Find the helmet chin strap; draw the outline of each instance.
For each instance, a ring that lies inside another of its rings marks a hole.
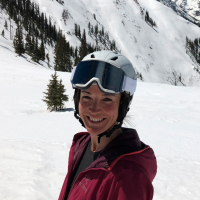
[[[119,124],[113,126],[113,128],[108,132],[104,132],[98,135],[98,143],[100,143],[101,136],[102,138],[105,134],[107,138],[110,137],[113,132],[117,129],[121,127],[122,123],[123,122],[119,122]]]

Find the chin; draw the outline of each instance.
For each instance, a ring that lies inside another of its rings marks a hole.
[[[86,127],[86,128],[89,134],[90,133],[92,135],[96,136],[106,131],[106,129],[98,128],[92,128]]]

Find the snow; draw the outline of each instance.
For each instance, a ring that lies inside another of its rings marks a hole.
[[[155,191],[154,200],[162,199],[167,200],[195,200],[200,199],[199,183],[200,179],[200,133],[200,96],[199,87],[181,87],[158,83],[159,77],[158,63],[163,63],[164,67],[168,69],[165,63],[170,58],[168,65],[173,62],[187,72],[187,64],[192,62],[180,47],[183,43],[186,32],[191,36],[197,34],[196,27],[177,16],[168,8],[154,1],[148,4],[141,0],[141,5],[146,7],[149,11],[154,10],[150,15],[159,25],[159,40],[155,40],[152,29],[139,20],[137,14],[133,19],[129,11],[129,18],[143,23],[146,34],[133,32],[138,41],[133,48],[130,43],[130,38],[124,38],[123,35],[129,35],[130,27],[125,32],[120,31],[120,25],[110,33],[114,38],[118,37],[120,48],[130,57],[137,52],[138,59],[133,57],[131,61],[141,65],[148,54],[150,44],[156,48],[152,53],[153,58],[146,63],[154,61],[155,70],[145,74],[147,79],[155,83],[139,82],[125,125],[136,129],[142,141],[149,145],[154,149],[158,164],[158,173],[153,183]],[[28,62],[25,58],[16,56],[9,37],[9,32],[5,31],[5,38],[0,37],[0,119],[0,199],[7,200],[36,200],[41,199],[46,200],[57,199],[67,171],[68,155],[73,135],[78,132],[85,130],[74,117],[73,91],[70,82],[70,73],[58,72],[59,77],[63,80],[69,100],[66,104],[66,110],[62,112],[48,112],[45,104],[42,100],[53,71],[44,64],[44,66]],[[96,17],[108,28],[118,23],[113,19],[117,15],[115,8],[110,8],[114,16],[109,24],[103,16],[109,12],[110,3],[104,0]],[[55,20],[60,18],[53,11],[62,6],[53,1],[40,0],[40,3],[45,3],[43,9],[55,14]],[[70,11],[75,8],[81,13],[86,15],[85,10],[81,11],[81,6],[87,6],[90,1],[68,1]],[[122,6],[127,9],[129,2],[136,14],[137,10],[134,2],[128,1]],[[99,6],[95,5],[88,8],[91,15]],[[160,53],[160,43],[165,47],[165,53]],[[0,18],[0,31],[5,23]],[[81,23],[87,28],[84,16]],[[175,35],[177,39],[177,45],[173,45]],[[69,36],[73,38],[72,43],[78,42],[75,37]],[[175,61],[175,57],[180,60],[181,65]],[[168,28],[170,32],[164,32]],[[52,66],[53,62],[52,54],[51,59]],[[133,51],[129,54],[131,47]],[[80,2],[80,8],[77,3]],[[167,58],[163,59],[165,54]],[[72,20],[71,29],[73,24]]]

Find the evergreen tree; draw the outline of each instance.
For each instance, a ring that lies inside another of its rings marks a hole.
[[[4,38],[4,31],[3,29],[1,34]]]
[[[47,92],[44,92],[45,96],[46,95],[43,100],[47,105],[47,109],[51,111],[57,111],[63,109],[64,103],[66,101],[68,101],[68,95],[64,94],[66,90],[65,89],[63,83],[62,85],[62,80],[58,81],[58,77],[55,70],[55,73],[51,75],[52,77],[49,84],[47,86]]]
[[[74,24],[75,26],[75,36],[79,35],[78,34],[78,29],[77,31],[78,28],[76,23]]]
[[[78,25],[78,35],[81,39],[81,32],[80,25]]]
[[[94,33],[94,29],[92,25],[91,27],[91,33],[93,34]]]
[[[87,46],[86,39],[85,28],[82,36],[81,44],[79,48],[79,57],[81,61],[87,54]]]
[[[112,40],[110,47],[112,51],[116,49],[116,45],[114,40]]]
[[[75,50],[74,63],[75,67],[78,63],[79,61],[78,53],[78,50],[76,46]]]
[[[7,31],[8,29],[8,25],[6,20],[4,26]]]
[[[104,27],[102,27],[102,36],[104,36]]]
[[[197,37],[194,41],[195,49],[195,57],[197,61],[198,58],[198,39]]]
[[[22,29],[21,25],[18,24],[17,27],[15,37],[13,43],[15,51],[15,53],[17,53],[20,57],[24,52],[25,54],[24,44],[23,40]]]
[[[55,66],[54,66],[56,71],[64,71],[69,72],[71,71],[71,67],[70,52],[70,47],[68,41],[67,43],[65,37],[61,36],[58,41],[56,45],[55,46],[54,52],[55,56],[54,55],[55,61]]]
[[[97,37],[98,33],[98,24],[96,24],[95,29],[95,37]]]
[[[89,21],[88,26],[89,31],[91,27],[90,22]]]
[[[149,22],[149,15],[148,11],[146,11],[145,18],[146,23],[148,20]]]
[[[26,38],[25,51],[28,55],[31,55],[32,50],[32,46],[33,46],[30,34],[30,33],[31,32],[27,33]]]
[[[44,61],[45,59],[45,49],[44,45],[43,38],[42,39],[39,51],[40,51],[41,60]]]
[[[38,44],[38,38],[36,37],[34,41],[32,53],[31,52],[32,59],[33,61],[38,63],[41,58],[40,49],[39,51]]]
[[[30,46],[31,48],[31,56],[34,52],[35,42],[35,38],[36,37],[32,36],[32,41]]]
[[[52,79],[51,79],[49,84],[47,86],[47,92],[42,92],[46,95],[43,100],[42,98],[42,100],[47,104],[47,109],[51,111],[57,111],[60,106],[59,91],[59,83],[57,79],[58,77],[56,73],[56,72],[50,76],[52,76]]]
[[[46,54],[46,57],[48,62],[48,66],[50,69],[50,61],[49,54]]]

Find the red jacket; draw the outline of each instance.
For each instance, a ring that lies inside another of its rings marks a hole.
[[[70,200],[153,200],[153,189],[152,182],[156,174],[157,168],[156,159],[153,150],[148,146],[141,142],[135,130],[122,128],[123,132],[106,146],[99,155],[97,159],[86,169],[80,173],[74,183],[67,199]],[[74,174],[77,168],[82,155],[90,139],[90,135],[87,133],[77,133],[74,137],[69,156],[68,169],[68,173],[66,177],[58,200],[65,200],[65,196],[68,190]]]

